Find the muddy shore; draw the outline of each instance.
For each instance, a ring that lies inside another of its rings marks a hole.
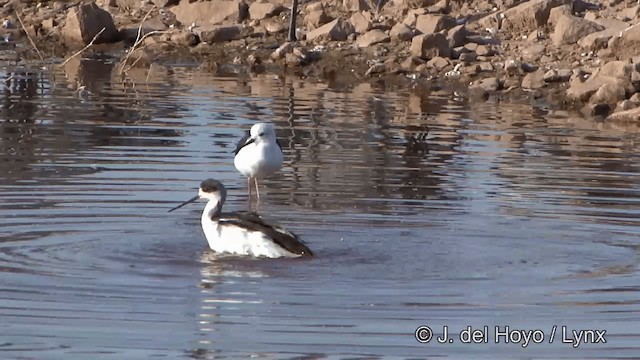
[[[289,27],[292,4],[287,1],[249,2],[242,0],[163,0],[35,1],[0,0],[3,18],[2,31],[5,41],[0,47],[0,58],[6,62],[25,64],[60,63],[74,56],[105,56],[119,60],[122,73],[154,64],[164,65],[187,64],[218,73],[290,73],[301,77],[348,84],[366,81],[406,87],[423,87],[429,89],[455,89],[480,102],[494,96],[513,99],[531,98],[544,100],[557,107],[578,109],[587,116],[596,116],[618,121],[639,121],[640,116],[640,7],[637,2],[613,0],[595,4],[577,0],[533,0],[525,1],[481,0],[463,1],[407,0],[371,1],[367,0],[317,1],[297,4],[295,41],[290,41]]]

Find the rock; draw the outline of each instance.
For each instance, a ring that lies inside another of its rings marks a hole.
[[[366,47],[377,44],[390,42],[390,37],[384,31],[380,30],[374,29],[358,37],[355,44],[359,47]]]
[[[543,44],[537,44],[528,47],[522,50],[521,55],[522,53],[522,58],[524,61],[533,62],[537,62],[541,59],[544,54],[545,50],[545,45]]]
[[[633,64],[626,61],[612,61],[607,63],[600,68],[599,75],[609,76],[631,80],[631,76],[633,72],[634,68]]]
[[[443,30],[448,30],[452,28],[457,25],[456,21],[453,17],[446,15],[441,15],[425,14],[417,17],[416,24],[415,28],[423,34],[427,34],[436,33]]]
[[[173,43],[184,46],[194,46],[198,44],[199,40],[198,36],[192,32],[186,31],[178,31],[171,34],[170,41]]]
[[[192,31],[199,37],[200,41],[205,42],[210,44],[241,39],[249,35],[249,28],[246,28],[242,25],[206,25],[197,27]]]
[[[465,45],[468,49],[476,52],[478,56],[491,56],[495,55],[495,51],[492,47],[485,45],[476,45],[474,49],[474,46],[468,47]]]
[[[65,26],[62,30],[62,36],[67,42],[79,45],[88,45],[92,40],[103,28],[105,29],[94,42],[95,44],[115,42],[119,40],[119,33],[110,14],[106,11],[100,8],[94,3],[89,3],[70,9],[67,14]]]
[[[636,18],[640,12],[640,6],[636,5],[631,7],[625,8],[619,11],[617,15],[618,18],[624,21],[628,21],[632,20]]]
[[[535,64],[533,64],[522,62],[520,67],[525,73],[529,73],[537,71],[539,68],[539,66]]]
[[[403,23],[408,26],[413,27],[416,25],[418,16],[423,15],[427,13],[426,9],[422,8],[417,8],[419,9],[414,9],[410,10],[402,22]]]
[[[551,69],[545,73],[543,78],[545,82],[564,82],[569,81],[572,75],[572,70],[570,69],[562,69],[558,70],[554,69]]]
[[[389,34],[391,38],[396,39],[400,41],[408,41],[412,39],[414,35],[413,31],[410,27],[403,23],[398,23],[392,27]]]
[[[634,109],[613,113],[604,120],[614,122],[636,122],[640,121],[640,108],[636,108]]]
[[[293,43],[291,42],[285,42],[280,46],[272,53],[270,57],[274,60],[278,60],[284,58],[286,54],[291,53],[293,49]]]
[[[427,9],[429,13],[435,13],[448,14],[450,10],[449,0],[441,0],[435,4],[428,7]]]
[[[558,19],[563,15],[572,16],[572,9],[571,5],[565,4],[567,5],[563,5],[555,7],[550,10],[549,19],[548,17],[547,23],[553,27],[557,24]]]
[[[372,20],[370,14],[367,12],[356,12],[350,17],[349,21],[354,27],[355,31],[362,34],[370,30],[372,26]]]
[[[459,25],[450,29],[447,33],[447,37],[449,42],[449,46],[452,48],[458,47],[464,45],[466,41],[468,32],[465,25]]]
[[[529,73],[524,77],[521,85],[523,89],[538,89],[544,87],[545,85],[544,77],[545,73],[542,69],[538,69],[537,71]]]
[[[121,39],[130,43],[134,43],[138,39],[138,35],[143,36],[151,32],[156,31],[163,31],[167,29],[167,26],[158,18],[154,18],[156,19],[147,20],[141,25],[133,24],[129,27],[125,27],[120,30],[120,37]]]
[[[620,89],[626,93],[632,91],[632,86],[630,82],[624,79],[601,75],[599,73],[595,73],[589,78],[583,82],[577,79],[570,82],[570,85],[566,92],[568,98],[573,100],[587,102],[604,84],[609,84]]]
[[[215,1],[202,1],[196,2],[182,1],[177,5],[171,8],[171,10],[182,24],[190,24],[195,23],[199,25],[206,25],[221,24],[226,21],[236,23],[241,22],[248,17],[248,5],[242,0],[217,0]]]
[[[636,93],[630,97],[629,100],[638,105],[640,105],[640,93]]]
[[[457,59],[459,58],[461,54],[470,52],[472,51],[463,46],[460,46],[452,49],[451,48],[451,53],[450,57],[453,59]],[[474,53],[476,52],[474,51],[473,51]]]
[[[470,97],[475,98],[487,99],[491,94],[496,92],[502,88],[502,84],[498,79],[494,77],[489,77],[491,78],[486,78],[477,83],[472,84],[469,88],[469,93]]]
[[[550,11],[553,8],[564,4],[566,0],[531,0],[518,5],[507,10],[503,13],[505,17],[502,22],[502,31],[513,32],[523,31],[527,33],[546,24],[549,17]]]
[[[312,31],[307,34],[307,40],[311,41],[314,40],[325,40],[342,41],[346,40],[349,35],[355,31],[354,27],[348,22],[339,18],[318,28]]]
[[[493,65],[491,63],[487,62],[483,62],[478,65],[479,72],[491,72],[495,71],[495,69]]]
[[[173,6],[179,4],[180,0],[150,0],[155,6],[160,8]]]
[[[365,0],[343,0],[343,6],[345,10],[349,12],[360,11],[369,10],[370,8],[367,1]]]
[[[270,17],[277,16],[286,9],[281,4],[255,2],[250,5],[248,10],[250,19],[254,19],[261,20]]]
[[[448,59],[441,57],[437,56],[439,57],[434,57],[427,62],[427,66],[438,70],[442,70],[451,65],[451,63]]]
[[[477,60],[477,54],[474,52],[464,52],[466,53],[461,53],[459,56],[459,60],[460,60],[467,63],[473,62]]]
[[[607,47],[608,43],[613,36],[617,36],[622,30],[618,28],[610,28],[600,31],[594,32],[578,40],[578,45],[586,50],[596,51]]]
[[[318,10],[313,10],[304,15],[303,24],[304,25],[311,30],[316,29],[325,24],[329,23],[333,19],[327,15],[323,9]]]
[[[619,59],[628,58],[637,55],[640,51],[640,22],[630,27],[619,33],[620,37],[616,36],[612,37],[608,44],[608,47],[611,48]]]
[[[424,34],[416,36],[412,39],[411,50],[412,54],[426,59],[430,59],[437,56],[446,57],[450,57],[451,52],[448,41],[444,35],[440,33],[436,33],[434,34]]]
[[[272,18],[268,18],[261,21],[260,20],[260,25],[269,33],[280,33],[285,31],[289,28],[284,23],[278,19]]]
[[[507,59],[504,64],[504,68],[506,72],[511,73],[518,73],[521,68],[521,64],[519,61],[512,59]]]
[[[574,16],[562,15],[558,20],[554,32],[551,36],[554,45],[561,45],[574,44],[582,38],[592,33],[599,31],[604,30],[603,26],[591,21]]]
[[[629,100],[621,100],[623,101],[619,102],[614,111],[615,112],[617,112],[629,110],[637,108],[638,106],[637,104]]]

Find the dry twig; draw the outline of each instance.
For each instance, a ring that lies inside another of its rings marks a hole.
[[[105,30],[107,28],[103,27],[93,38],[90,42],[90,43],[73,55],[68,58],[62,63],[58,66],[62,67],[63,66],[72,59],[74,58],[83,52],[90,47]]]
[[[35,43],[29,34],[20,16],[16,10],[16,16],[20,23],[26,35],[33,47],[36,51],[40,58],[43,62],[45,61],[44,58],[39,50],[35,44]]]

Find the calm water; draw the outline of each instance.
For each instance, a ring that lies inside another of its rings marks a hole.
[[[0,353],[1,359],[294,358],[320,359],[387,358],[635,358],[640,350],[640,274],[637,267],[640,245],[640,135],[633,125],[599,123],[532,104],[474,103],[449,94],[361,85],[341,89],[325,84],[271,76],[216,77],[190,69],[153,68],[149,76],[141,71],[124,80],[106,63],[72,62],[66,68],[35,76],[35,80],[13,80],[1,95],[0,124]],[[255,260],[214,256],[209,252],[198,222],[203,202],[169,214],[166,210],[193,196],[201,179],[217,177],[230,189],[226,210],[247,209],[246,181],[234,170],[231,151],[244,130],[257,120],[274,121],[285,152],[285,168],[264,183],[259,212],[297,232],[318,255],[312,260]],[[494,327],[537,331],[544,343],[495,343]],[[571,330],[606,330],[606,343],[573,345],[562,342],[562,327]],[[446,325],[453,343],[418,343],[413,334],[418,326],[429,325],[438,337]],[[488,329],[487,344],[463,344],[457,334],[468,326]],[[558,326],[554,342],[548,343],[553,326]],[[83,84],[90,94],[73,91]]]

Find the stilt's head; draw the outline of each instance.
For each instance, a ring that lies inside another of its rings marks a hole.
[[[274,126],[270,123],[257,123],[252,126],[250,131],[250,135],[252,140],[256,142],[267,141],[275,141],[276,138]]]
[[[226,199],[226,190],[224,186],[220,181],[213,179],[209,178],[201,182],[198,193],[198,195],[171,209],[169,212],[173,211],[197,200],[203,198],[210,200],[218,200],[218,208],[221,208]]]

